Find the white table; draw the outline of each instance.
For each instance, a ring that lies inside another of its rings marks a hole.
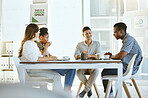
[[[72,61],[56,61],[40,62],[20,62],[20,66],[18,67],[20,74],[20,82],[24,84],[25,84],[25,73],[26,69],[88,69],[103,68],[108,68],[112,69],[117,68],[118,70],[118,96],[120,96],[120,98],[122,98],[122,78],[123,74],[122,76],[123,71],[122,68],[122,64],[121,60],[82,60],[84,61],[79,60],[76,60]]]

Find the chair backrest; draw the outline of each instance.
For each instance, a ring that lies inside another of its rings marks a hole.
[[[18,68],[20,60],[17,56],[13,56],[13,60],[15,64],[16,67]]]
[[[13,60],[15,64],[18,74],[19,77],[19,72],[18,67],[20,66],[19,61],[20,63],[20,59],[16,56],[13,56]],[[26,72],[25,74],[26,78],[29,78],[28,74]]]
[[[127,78],[130,78],[132,74],[132,70],[134,65],[135,57],[136,59],[136,54],[135,54],[130,61],[127,67],[127,69],[123,76]]]
[[[144,57],[142,57],[142,59],[140,63],[139,68],[137,72],[136,74],[135,72],[134,76],[133,74],[131,78],[134,78],[140,76],[141,71],[144,60]]]
[[[37,74],[33,76],[28,75],[26,71],[25,73],[25,77],[28,83],[33,83],[33,85],[35,81],[36,83],[34,84],[39,84],[43,83],[41,84],[46,83],[53,83],[54,80],[53,79],[57,76],[55,75],[60,75],[57,73],[52,71],[47,72],[49,73],[50,72],[50,73],[49,75],[48,73],[48,78],[45,77],[41,75]],[[13,56],[13,60],[15,64],[18,74],[18,78],[19,76],[19,72],[18,67],[21,66],[19,62],[20,62],[20,60],[17,56]],[[51,76],[52,75],[50,80],[49,78],[50,74]],[[54,76],[54,77],[53,78],[53,76]]]

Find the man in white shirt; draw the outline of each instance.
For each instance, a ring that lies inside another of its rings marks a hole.
[[[83,31],[83,37],[85,37],[85,41],[83,41],[79,43],[78,44],[76,48],[75,53],[74,55],[75,59],[81,59],[81,54],[82,52],[86,54],[86,59],[92,58],[90,59],[96,59],[96,54],[101,52],[100,47],[100,43],[97,41],[93,41],[92,38],[92,32],[90,28],[86,26],[87,27],[84,27],[82,31]],[[87,93],[87,96],[90,97],[92,95],[91,88],[96,79],[98,75],[98,69],[78,69],[77,71],[77,75],[80,80],[85,86],[84,90],[79,94],[79,97],[83,98],[86,93]],[[89,75],[91,76],[87,79],[85,75],[85,73],[91,74]]]

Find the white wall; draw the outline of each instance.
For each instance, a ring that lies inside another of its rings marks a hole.
[[[53,55],[55,55],[59,57],[66,56],[70,56],[72,59],[73,57],[76,45],[80,40],[81,42],[82,36],[82,21],[81,16],[82,18],[82,12],[81,8],[82,4],[81,5],[81,0],[50,0],[48,1],[49,11],[49,19],[48,24],[49,29],[50,39],[52,42],[52,44],[49,50],[52,54]]]
[[[2,0],[0,0],[0,41],[1,39],[1,22],[2,10]]]
[[[0,0],[0,23],[1,25],[1,20],[2,8],[2,0]]]
[[[25,31],[26,24],[28,24],[30,19],[29,20],[30,16],[30,5],[32,2],[32,0],[3,0],[2,3],[2,41],[7,41],[11,40],[17,42],[14,45],[14,54],[17,55],[18,55],[18,50],[20,47],[20,43],[23,39]]]
[[[52,44],[49,50],[52,54],[57,56],[60,57],[64,56],[66,55],[71,57],[72,59],[76,45],[82,38],[82,31],[81,33],[82,27],[82,7],[81,0],[48,0],[48,6],[49,10],[48,17],[49,15],[48,22],[48,26],[50,35],[50,39],[52,42]],[[3,4],[2,2],[3,8],[3,14],[2,12],[3,19],[2,24],[3,22],[2,29],[2,40],[12,40],[18,43],[18,42],[21,42],[24,36],[24,34],[26,26],[25,24],[28,24],[30,19],[30,5],[32,2],[32,0],[3,0]],[[15,45],[18,45],[16,46],[15,46],[16,52],[20,46],[20,43]]]
[[[131,11],[138,10],[138,0],[125,0],[126,2],[126,11]]]
[[[83,2],[82,7],[82,26],[87,26],[91,27],[90,22],[90,15],[91,17],[90,13],[91,11],[90,10],[90,5],[89,7],[90,3],[90,0],[81,0],[83,1],[82,4]]]
[[[148,9],[148,0],[138,0],[139,4],[139,10]]]
[[[19,41],[23,39],[24,33],[25,24],[28,24],[29,23],[30,9],[31,0],[24,0],[26,1],[22,0],[3,0],[2,5],[3,9],[1,10],[3,10],[2,15],[2,40],[10,40]]]

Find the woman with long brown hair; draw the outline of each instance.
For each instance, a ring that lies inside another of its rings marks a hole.
[[[44,57],[42,56],[39,49],[34,41],[39,38],[39,29],[37,25],[35,24],[29,24],[26,28],[24,38],[21,44],[21,47],[19,52],[19,56],[22,61],[46,61],[53,60],[57,60],[57,57],[56,56]]]
[[[34,41],[39,38],[39,29],[37,25],[35,24],[30,24],[26,27],[25,34],[24,38],[21,44],[21,47],[19,52],[19,56],[20,60],[25,62],[25,61],[29,62],[38,61],[42,61],[57,60],[57,57],[55,56],[43,57],[43,55],[41,55],[41,53],[37,45]],[[44,70],[39,69],[41,70],[28,70],[27,72],[31,74],[37,76],[35,75],[46,77],[51,79],[52,76],[53,78],[55,83],[53,84],[53,88],[55,88],[55,90],[62,90],[59,88],[62,88],[61,81],[61,75],[64,76],[65,76],[65,81],[64,90],[66,91],[70,91],[74,80],[76,70],[74,69],[50,69],[52,70],[46,69],[47,70],[43,69]]]
[[[26,28],[24,38],[21,44],[21,47],[19,53],[19,57],[21,61],[28,62],[38,61],[42,61],[57,60],[57,57],[56,56],[44,57],[42,56],[40,51],[37,45],[34,41],[39,38],[39,29],[37,25],[35,24],[29,24]],[[27,70],[27,73],[32,75],[33,76],[40,76],[45,77],[51,79],[53,79],[54,80],[53,85],[53,90],[62,89],[61,78],[60,74],[54,71],[46,69],[48,70],[43,69],[45,70],[43,70],[39,69],[41,70]],[[47,86],[47,84],[43,84],[42,86],[41,84],[42,88],[44,86],[44,87]]]

